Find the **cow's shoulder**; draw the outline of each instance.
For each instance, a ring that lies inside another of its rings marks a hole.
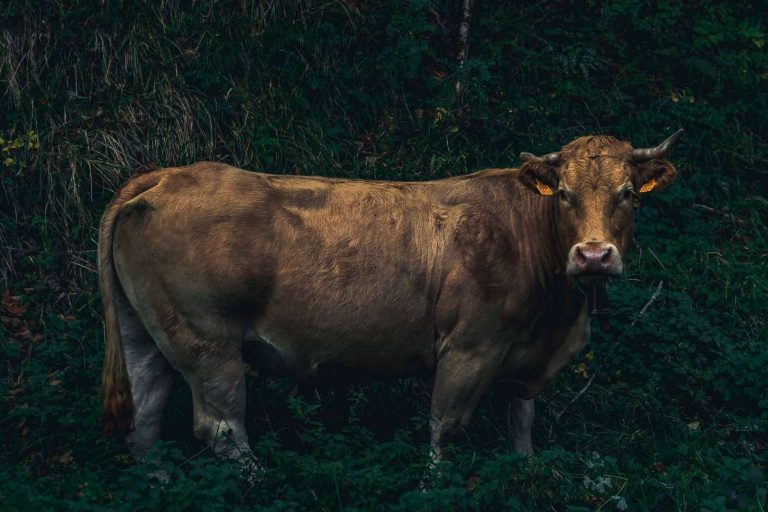
[[[485,207],[478,202],[461,206],[454,214],[455,221],[452,235],[448,241],[451,250],[447,252],[447,257],[460,264],[473,284],[485,298],[498,297],[505,293],[509,272],[516,262],[516,248],[507,222],[493,209]]]

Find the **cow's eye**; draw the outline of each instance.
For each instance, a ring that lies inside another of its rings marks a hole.
[[[563,188],[559,188],[557,191],[559,198],[562,201],[566,201],[566,203],[569,199],[567,192]]]

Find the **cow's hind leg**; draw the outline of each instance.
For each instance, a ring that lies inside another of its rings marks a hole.
[[[234,459],[247,458],[251,453],[245,427],[245,410],[246,404],[244,374],[244,367],[240,354],[213,351],[200,357],[200,365],[190,372],[183,372],[192,389],[194,434],[199,438],[207,442],[218,456]]]
[[[156,322],[157,337],[161,349],[171,363],[183,376],[191,388],[193,403],[193,427],[195,436],[208,444],[218,456],[239,460],[250,453],[245,426],[245,393],[244,370],[240,349],[242,340],[238,339],[236,327],[225,322],[209,319],[209,323],[192,327],[190,322],[170,304],[161,302],[160,297],[155,297],[156,304],[153,310],[166,312],[164,316],[156,315],[155,320],[164,319],[164,323]]]
[[[193,426],[195,435],[209,445],[218,456],[239,460],[250,453],[245,426],[245,396],[244,367],[240,351],[242,343],[242,326],[223,318],[210,315],[189,316],[183,312],[164,294],[157,289],[154,294],[142,302],[136,301],[140,305],[142,317],[162,353],[174,368],[179,371],[190,386],[193,402]]]
[[[134,406],[133,429],[127,436],[127,441],[136,460],[142,460],[147,452],[160,438],[163,412],[173,389],[176,375],[135,312],[124,296],[117,296],[117,302],[121,339],[131,387],[132,400]]]

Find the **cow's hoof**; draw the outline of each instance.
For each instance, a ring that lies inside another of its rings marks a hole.
[[[426,467],[418,487],[421,492],[428,492],[437,487],[439,482],[444,478],[444,471],[451,462],[438,457],[433,453],[429,462]]]
[[[514,442],[514,451],[519,455],[523,456],[527,458],[532,458],[534,455],[534,449],[530,443],[523,443],[519,444]]]
[[[165,489],[170,481],[170,475],[166,470],[162,469],[156,469],[151,471],[146,474],[147,479],[152,482],[152,486],[156,486],[162,489]]]

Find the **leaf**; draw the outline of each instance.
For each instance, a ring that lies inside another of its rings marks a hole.
[[[26,313],[26,309],[20,302],[20,297],[16,296],[11,296],[9,290],[5,290],[0,298],[0,305],[9,315],[17,317],[21,317]]]
[[[62,464],[63,465],[67,465],[71,463],[73,459],[72,452],[73,451],[69,450],[68,451],[64,453],[57,458],[58,462]]]

